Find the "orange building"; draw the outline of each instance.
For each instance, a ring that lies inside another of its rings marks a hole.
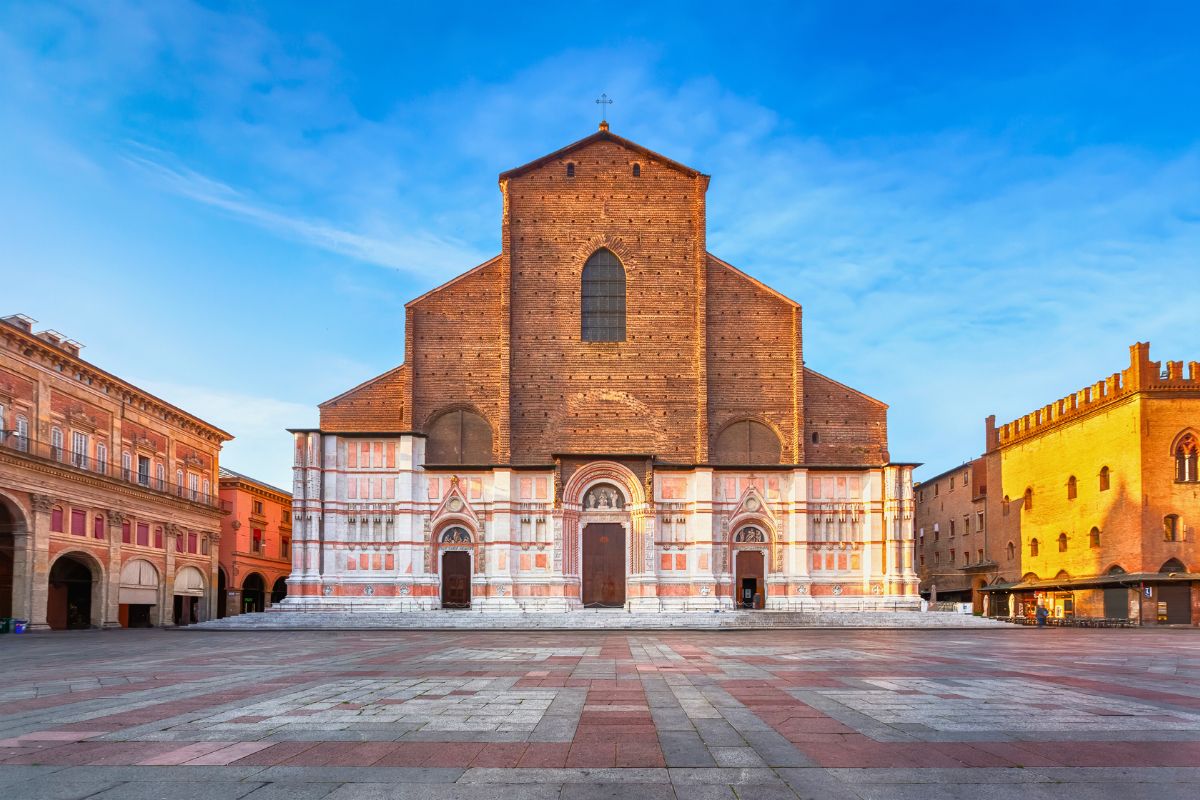
[[[261,610],[285,598],[287,591],[286,581],[291,569],[291,493],[228,469],[220,468],[219,492],[222,503],[231,513],[223,519],[219,559],[217,617]]]
[[[184,624],[210,618],[216,609],[217,545],[221,523],[220,502],[214,491],[220,447],[231,435],[80,358],[80,344],[52,331],[33,332],[33,320],[19,314],[0,319],[0,616],[28,619],[31,628],[77,628]]]
[[[998,428],[993,417],[987,420],[987,513],[997,578],[987,590],[993,597],[991,614],[1031,614],[1039,603],[1056,616],[1127,618],[1147,623],[1200,624],[1200,481],[1196,469],[1200,446],[1200,362],[1178,362],[1151,362],[1148,342],[1131,346],[1129,368]]]

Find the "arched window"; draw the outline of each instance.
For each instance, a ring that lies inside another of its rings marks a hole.
[[[1100,530],[1096,527],[1092,527],[1089,533],[1089,546],[1092,548],[1098,548],[1100,545]]]
[[[1189,432],[1179,439],[1175,449],[1176,480],[1180,482],[1196,482],[1200,481],[1200,446],[1195,436]]]
[[[575,164],[569,161],[566,165],[566,175],[569,179],[575,177]]]
[[[58,427],[53,427],[51,433],[51,457],[57,461],[61,461],[63,456],[64,439],[62,430]]]
[[[1103,466],[1099,473],[1099,491],[1107,491],[1110,487],[1110,471],[1107,466]]]
[[[583,341],[624,341],[626,337],[626,277],[624,267],[610,250],[602,248],[592,254],[584,265],[581,278],[581,336]]]
[[[50,530],[53,532],[64,532],[64,509],[60,506],[54,506],[51,511],[51,523]]]
[[[16,449],[23,452],[27,451],[28,447],[28,431],[29,429],[27,416],[18,416],[16,419],[16,428],[17,438]]]
[[[820,444],[820,436],[819,432],[814,431],[811,435],[811,442],[814,444]]]
[[[425,463],[434,464],[457,464],[484,465],[492,462],[492,428],[483,417],[471,411],[458,409],[450,411],[437,417],[428,428]]]
[[[633,177],[641,177],[641,165],[635,162],[632,166],[632,173]]]
[[[1015,545],[1012,541],[1007,544],[1007,559],[1010,561],[1015,558]]]
[[[1067,481],[1067,498],[1070,500],[1076,499],[1077,495],[1077,479],[1072,474]]]
[[[93,537],[96,539],[105,539],[105,521],[103,515],[95,515],[93,522]]]
[[[1011,502],[1008,495],[1005,495],[1002,500],[1002,515],[1005,516],[1009,515]]]
[[[1033,491],[1031,487],[1025,490],[1024,497],[1023,510],[1027,512],[1032,510],[1033,504]]]
[[[1176,558],[1170,559],[1161,566],[1157,572],[1167,574],[1178,572],[1187,572],[1186,568],[1184,564]]]
[[[1164,540],[1168,542],[1173,542],[1178,541],[1179,533],[1179,519],[1178,515],[1172,514],[1164,517],[1163,522],[1163,530]]]
[[[1068,538],[1065,532],[1060,533],[1057,539],[1058,547],[1058,552],[1066,552],[1068,548]]]
[[[781,459],[782,447],[779,438],[770,427],[754,420],[742,420],[728,425],[718,436],[714,450],[717,463],[742,465],[757,464],[779,464]]]
[[[1039,552],[1039,543],[1037,538],[1033,538],[1030,543],[1030,555],[1034,557],[1038,556]]]

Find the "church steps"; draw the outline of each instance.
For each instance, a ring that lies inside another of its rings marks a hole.
[[[285,610],[241,615],[192,625],[183,630],[221,631],[254,630],[424,630],[451,629],[498,630],[666,630],[670,629],[731,630],[812,628],[998,628],[1010,627],[999,621],[962,614],[912,611],[770,611],[630,613],[623,611],[578,611],[566,613],[539,612],[523,613],[452,611],[440,610],[405,613],[381,611],[289,611]]]

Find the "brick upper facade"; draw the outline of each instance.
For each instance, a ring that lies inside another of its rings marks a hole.
[[[801,306],[705,251],[707,176],[602,129],[594,135],[503,175],[502,253],[407,305],[404,365],[321,405],[322,431],[425,432],[445,412],[461,408],[481,414],[493,431],[490,464],[546,465],[562,454],[649,456],[664,464],[712,463],[717,438],[728,425],[749,419],[764,424],[780,439],[780,463],[825,466],[880,466],[887,463],[886,405],[803,367]],[[581,271],[588,257],[603,247],[616,255],[625,271],[627,335],[622,342],[580,340]]]

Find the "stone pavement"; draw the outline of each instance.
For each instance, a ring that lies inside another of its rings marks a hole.
[[[1194,630],[1093,630],[1006,628],[998,630],[817,630],[712,632],[410,631],[214,633],[148,630],[42,633],[0,638],[0,798],[48,798],[267,798],[352,800],[381,798],[638,798],[922,798],[1196,798],[1200,793],[1200,634]]]

